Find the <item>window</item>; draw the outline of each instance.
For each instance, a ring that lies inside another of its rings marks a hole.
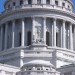
[[[49,32],[46,32],[46,43],[49,47],[49,43],[50,37]]]
[[[58,31],[56,34],[56,46],[58,46]]]
[[[58,1],[55,1],[55,5],[58,5]]]
[[[37,68],[37,70],[40,70],[40,68]]]
[[[69,4],[68,6],[68,10],[70,8]]]
[[[46,0],[46,4],[50,4],[50,0]]]
[[[31,45],[31,33],[32,32],[28,31],[27,36],[27,46]]]
[[[10,8],[10,5],[8,5],[8,8]]]
[[[31,0],[28,0],[28,4],[31,4],[32,3]]]
[[[65,3],[62,3],[62,6],[65,6]]]
[[[20,5],[24,4],[23,3],[23,0],[20,0]]]
[[[18,36],[19,40],[19,46],[21,46],[21,32],[19,32],[19,38]]]
[[[37,4],[41,4],[41,0],[37,0]]]
[[[17,5],[15,4],[17,3],[13,2],[13,6]]]
[[[8,50],[9,48],[9,40],[10,42],[9,38],[9,34],[7,37],[7,43],[8,41],[7,48]]]
[[[29,70],[31,70],[30,68]]]

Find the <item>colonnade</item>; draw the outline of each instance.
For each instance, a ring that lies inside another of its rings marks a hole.
[[[25,25],[25,19],[27,18],[22,18],[21,21],[21,47],[24,47],[25,45],[24,41],[25,43],[25,36],[26,38],[25,31],[26,28],[25,27],[26,23]],[[62,48],[66,48],[66,43],[65,40],[66,42],[65,36],[66,38],[65,31],[66,21],[64,20],[62,20]],[[52,33],[53,37],[52,35],[53,42],[53,46],[56,47],[56,41],[57,43],[56,36],[56,25],[57,19],[55,18],[53,18],[53,35]],[[73,49],[73,42],[72,29],[73,24],[70,22],[68,26],[69,26],[69,42],[70,46],[69,44],[70,47],[69,47],[72,51]],[[14,38],[15,33],[14,30],[15,32],[15,20],[13,20],[12,23],[12,47],[10,48],[14,48],[15,46],[14,47],[15,43],[14,45],[15,39],[14,41],[15,37]],[[42,32],[44,41],[46,44],[46,22],[47,18],[43,18],[43,34]],[[4,35],[5,39],[4,42],[5,40],[4,45],[4,49],[8,48],[7,47],[7,42],[8,44],[7,37],[8,23],[7,21],[5,24],[5,37]],[[32,20],[32,39],[34,34],[35,36],[35,24],[36,26],[35,21],[35,17],[31,18]],[[3,25],[1,25],[0,28],[0,32],[1,32],[0,36],[1,40],[0,46],[0,50],[2,50],[2,47],[3,43],[2,45],[3,35]]]

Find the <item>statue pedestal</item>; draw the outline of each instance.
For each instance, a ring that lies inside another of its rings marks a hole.
[[[47,49],[47,45],[44,43],[34,43],[30,46],[32,50],[46,50]]]

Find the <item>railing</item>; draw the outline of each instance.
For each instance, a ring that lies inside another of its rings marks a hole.
[[[28,5],[30,4],[27,4],[19,6],[14,6],[11,8],[7,9],[1,13],[8,12],[10,12],[16,10],[24,9],[31,8],[40,8],[53,9],[60,10],[68,12],[72,12],[72,9],[71,9],[64,7],[55,5],[47,4],[32,4]]]

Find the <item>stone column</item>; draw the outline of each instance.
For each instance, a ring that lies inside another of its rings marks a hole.
[[[13,75],[16,75],[16,73],[13,73]]]
[[[32,42],[33,44],[33,40],[34,42],[36,38],[35,37],[35,18],[33,16],[32,21]]]
[[[12,48],[14,48],[14,42],[15,40],[14,39],[15,35],[14,37],[15,31],[15,20],[13,20],[12,23]]]
[[[45,45],[46,43],[46,18],[43,18],[43,38]]]
[[[59,0],[59,6],[62,6],[62,2],[63,1]]]
[[[65,48],[65,44],[66,46],[65,41],[66,41],[65,38],[65,21],[63,21],[62,30],[62,41],[63,39],[62,43],[62,47]]]
[[[62,47],[62,41],[63,43],[62,36],[62,25],[61,28],[61,49]]]
[[[1,75],[5,75],[5,71],[1,71]]]
[[[6,23],[5,26],[5,49],[7,49],[7,33],[8,23]]]
[[[55,6],[55,0],[51,0],[53,6],[54,4]]]
[[[24,46],[24,39],[25,35],[24,37],[25,26],[24,17],[22,20],[22,30],[21,41],[21,46]]]
[[[53,19],[53,44],[56,48],[56,19]]]
[[[73,50],[73,42],[72,31],[72,23],[70,23],[69,35],[70,40],[69,38],[70,42],[69,45],[71,50]]]
[[[3,26],[1,26],[1,45],[0,49],[2,50],[2,44],[3,40],[2,42],[3,38]]]

